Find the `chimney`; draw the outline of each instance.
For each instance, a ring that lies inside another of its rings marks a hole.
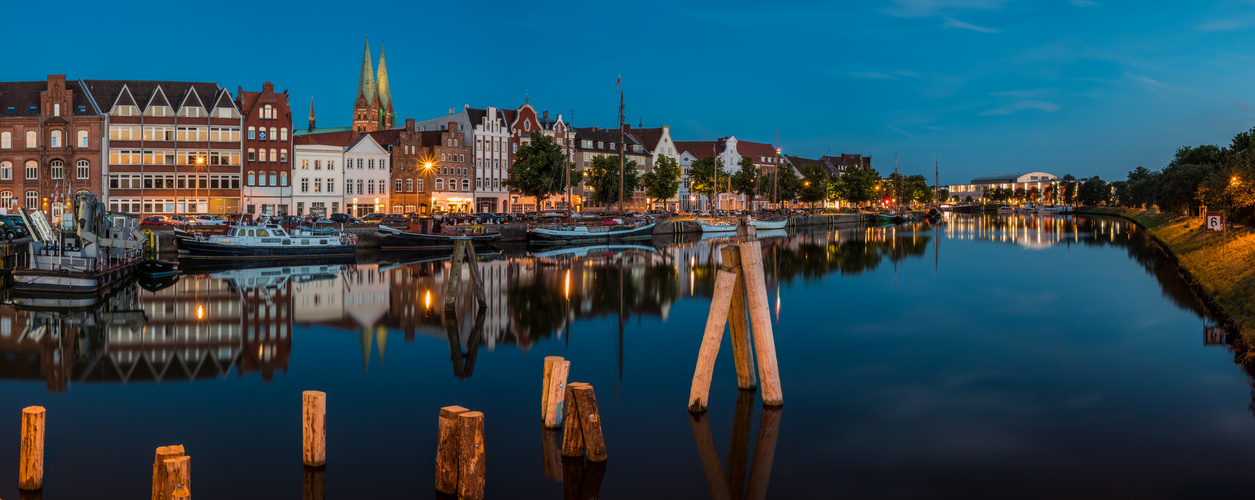
[[[546,121],[549,117],[549,113],[546,109],[546,111],[543,111],[543,119],[546,119]]]
[[[454,113],[454,107],[449,107],[448,109],[448,113],[449,115],[453,115]]]
[[[405,123],[406,129],[406,130],[410,132],[414,132],[415,130],[415,119],[411,118],[407,118]]]
[[[265,82],[263,85],[263,92],[269,92],[273,93],[273,83],[271,82]]]

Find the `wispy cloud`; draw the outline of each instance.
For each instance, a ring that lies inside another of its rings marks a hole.
[[[893,6],[881,11],[891,16],[909,18],[918,18],[967,10],[998,10],[1010,0],[892,0]]]
[[[1219,31],[1230,31],[1244,29],[1250,27],[1254,24],[1251,19],[1240,19],[1228,19],[1199,24],[1196,27],[1197,30],[1206,32]]]
[[[1070,0],[1069,3],[1074,6],[1079,7],[1098,7],[1099,5],[1098,3],[1088,0]]]
[[[883,125],[890,130],[897,132],[905,136],[910,138],[914,138],[914,135],[901,128],[887,124]]]
[[[1017,90],[993,92],[988,94],[992,96],[1005,97],[1015,97],[1027,99],[1040,99],[1055,92],[1058,89],[1050,88],[1042,88],[1040,89],[1033,89]]]
[[[962,29],[984,33],[997,34],[1003,31],[999,29],[979,26],[954,19],[955,18],[945,17],[945,27]]]
[[[1059,109],[1058,105],[1050,102],[1038,100],[1025,100],[1002,106],[979,113],[980,116],[990,116],[1009,115],[1023,111],[1036,110],[1047,112],[1053,112]]]
[[[849,75],[857,78],[866,79],[897,80],[896,76],[890,74],[879,72],[864,71],[862,72],[853,72]]]
[[[1169,86],[1166,84],[1161,82],[1142,75],[1130,75],[1133,79],[1135,81],[1144,85],[1157,88],[1166,88]]]

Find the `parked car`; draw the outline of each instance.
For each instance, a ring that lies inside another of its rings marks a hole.
[[[456,224],[475,223],[479,221],[478,217],[472,215],[467,213],[462,213],[452,213],[448,214],[443,218],[446,222]]]
[[[144,218],[141,222],[141,225],[156,226],[172,226],[174,225],[168,216],[158,215]]]
[[[362,222],[379,224],[383,219],[386,214],[378,213],[372,213],[364,216],[359,220]]]
[[[12,223],[7,219],[0,220],[0,234],[2,234],[5,239],[11,240],[20,238],[26,235],[27,231],[23,227]]]
[[[509,223],[513,222],[515,218],[514,218],[513,214],[505,213],[493,213],[494,218],[500,223]]]
[[[334,213],[330,215],[329,219],[335,222],[340,223],[349,224],[356,223],[360,223],[363,221],[348,214],[342,213]]]
[[[192,226],[200,224],[192,215],[177,214],[169,217],[169,221],[174,225],[179,226]]]
[[[22,228],[25,232],[29,233],[29,229],[26,225],[24,220],[17,214],[7,214],[3,215],[3,219],[9,224]]]
[[[226,225],[227,221],[223,218],[217,216],[211,215],[194,215],[193,218],[198,223],[202,225]]]
[[[492,223],[494,224],[499,223],[497,218],[495,214],[483,212],[472,214],[472,215],[477,218],[480,223]]]

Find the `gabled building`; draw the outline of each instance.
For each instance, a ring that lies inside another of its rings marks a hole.
[[[625,131],[633,137],[650,155],[646,171],[652,172],[657,162],[660,157],[667,157],[678,162],[680,154],[677,150],[670,134],[669,125],[656,128],[642,128],[632,129],[629,125],[625,125]],[[684,198],[689,196],[688,189],[689,184],[683,174],[686,172],[682,167],[680,187],[674,199],[668,200],[652,200],[649,208],[665,210],[678,208]]]
[[[652,163],[651,152],[643,147],[632,134],[622,133],[614,129],[603,129],[595,127],[575,128],[575,166],[582,171],[592,167],[594,158],[605,156],[617,158],[622,144],[625,168],[630,162],[635,162],[635,167],[639,175],[646,173]],[[646,207],[646,200],[643,184],[631,193],[625,193],[624,202],[625,211],[628,207],[640,209]],[[592,205],[593,188],[584,181],[574,188],[581,201],[588,205]],[[564,198],[564,192],[554,198]],[[617,200],[617,193],[612,196]],[[617,201],[612,205],[617,207]]]
[[[388,194],[391,181],[390,153],[375,138],[373,134],[363,134],[345,152],[345,160],[343,173],[343,202],[349,214],[359,217],[372,213],[386,213],[391,205]],[[322,186],[315,186],[316,190],[321,187],[327,195],[336,195],[338,187],[330,176]],[[339,213],[340,202],[334,202],[332,208],[332,213]]]
[[[101,149],[107,152],[104,164],[104,189],[110,209],[141,214],[202,213],[224,215],[241,211],[241,137],[242,117],[230,93],[213,83],[127,80],[81,80],[81,86],[106,116],[105,121],[108,132]]]
[[[291,174],[292,120],[287,91],[276,93],[272,82],[265,82],[260,92],[245,91],[239,86],[236,97],[236,105],[242,114],[245,133],[243,138],[245,182],[241,192],[245,213],[285,215],[289,214],[292,195],[292,185],[289,181]],[[311,101],[311,123],[313,110]]]
[[[476,191],[475,195],[477,211],[495,213],[505,211],[509,198],[509,189],[502,183],[507,179],[509,167],[512,163],[510,148],[510,129],[504,113],[496,107],[490,106],[483,109],[474,109],[467,106],[465,110],[471,126],[474,149],[474,159],[473,164],[476,171],[475,180]]]
[[[519,146],[530,143],[533,134],[542,134],[550,137],[563,151],[569,161],[574,161],[574,153],[575,131],[564,122],[561,114],[557,114],[555,118],[550,118],[548,110],[540,114],[527,102],[516,110],[509,110],[504,113],[510,134],[510,160],[512,165]],[[504,207],[505,211],[521,212],[556,208],[558,203],[565,203],[554,196],[546,200],[546,206],[538,207],[535,199],[511,193],[510,198]]]
[[[55,217],[67,209],[68,194],[78,192],[101,193],[102,134],[105,129],[104,118],[88,92],[83,90],[81,82],[66,81],[65,75],[48,75],[45,81],[23,82],[0,82],[0,212],[9,213],[19,207],[42,210],[48,217]]]
[[[293,190],[292,203],[295,207],[295,215],[302,216],[311,214],[324,216],[339,212],[343,197],[341,192],[327,192],[327,185],[329,181],[333,187],[344,184],[345,152],[361,134],[351,130],[342,130],[334,132],[308,133],[299,135],[293,138],[294,157],[292,181]]]
[[[830,170],[839,175],[843,175],[849,168],[860,168],[864,170],[868,170],[872,168],[872,157],[859,154],[843,154],[839,156],[822,156],[820,160],[827,164]]]

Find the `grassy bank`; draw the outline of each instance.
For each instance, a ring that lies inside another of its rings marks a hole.
[[[1248,228],[1231,228],[1224,234],[1207,234],[1205,246],[1200,218],[1191,218],[1145,210],[1106,208],[1088,208],[1077,212],[1117,216],[1136,222],[1162,243],[1176,258],[1183,274],[1207,300],[1224,313],[1241,335],[1244,345],[1255,350],[1255,232]]]

